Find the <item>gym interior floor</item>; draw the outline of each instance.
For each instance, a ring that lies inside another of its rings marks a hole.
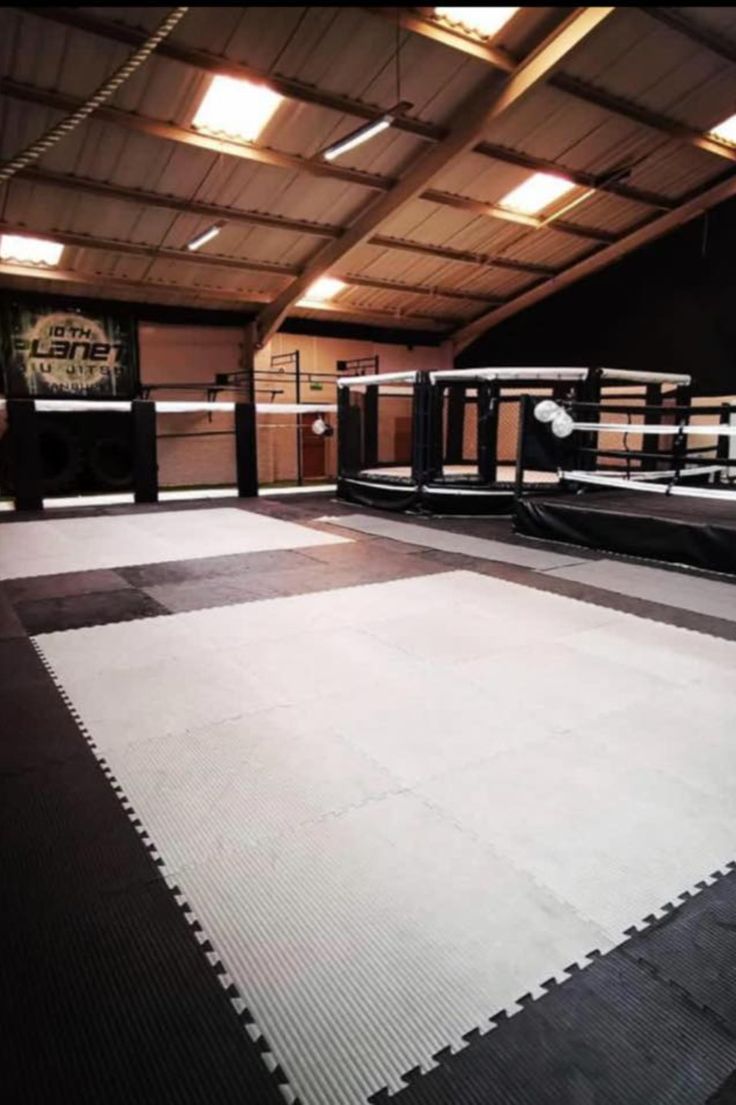
[[[396,1098],[397,1105],[604,1103],[608,1105],[723,1105],[736,1099],[736,771],[735,732],[736,584],[725,579],[514,538],[506,520],[419,520],[358,510],[317,495],[243,503],[98,508],[0,520],[0,774],[3,871],[3,1100],[19,1105],[278,1103],[345,1105]]]

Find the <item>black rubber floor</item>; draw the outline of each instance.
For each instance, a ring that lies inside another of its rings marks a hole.
[[[0,1031],[2,1101],[10,1105],[207,1105],[214,1103],[284,1105],[282,1096],[143,844],[27,639],[1,641],[0,726],[0,842],[3,877],[0,974],[3,1016]]]
[[[252,579],[254,596],[292,593],[463,567],[718,635],[733,635],[733,624],[689,615],[520,569],[353,535],[355,545],[262,556],[239,557],[48,577],[0,585],[0,863],[2,871],[0,990],[0,1092],[8,1105],[253,1105],[283,1103],[285,1097],[260,1056],[265,1044],[252,1042],[179,906],[32,647],[27,632],[142,617],[177,609],[241,601]],[[736,1105],[736,873],[727,873],[667,917],[503,1022],[456,1055],[440,1055],[437,1070],[416,1074],[394,1100],[404,1105]],[[260,503],[258,510],[304,522],[341,508],[325,500],[290,504]],[[376,1103],[387,1098],[377,1086]]]

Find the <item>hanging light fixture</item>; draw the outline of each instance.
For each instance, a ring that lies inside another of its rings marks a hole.
[[[214,224],[210,227],[196,236],[188,242],[186,248],[192,252],[197,250],[205,244],[215,238],[226,224],[224,220]]]
[[[397,17],[395,58],[396,68],[396,104],[376,119],[365,123],[322,151],[320,155],[323,159],[331,161],[354,148],[370,140],[390,127],[397,118],[411,109],[413,104],[401,99],[400,50],[400,21]]]
[[[326,160],[331,161],[359,145],[369,140],[390,127],[397,116],[403,113],[413,105],[406,102],[401,102],[376,120],[365,124],[330,146],[322,152],[321,156]]]

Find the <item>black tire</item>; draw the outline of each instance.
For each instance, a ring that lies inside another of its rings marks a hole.
[[[73,487],[77,482],[83,467],[84,451],[78,436],[64,423],[56,420],[59,416],[54,416],[55,421],[40,421],[38,433],[38,438],[43,494],[47,495],[65,491]]]
[[[133,476],[133,456],[131,443],[126,437],[108,434],[96,438],[90,445],[87,461],[90,473],[96,485],[104,488],[115,489],[129,488],[132,484]]]

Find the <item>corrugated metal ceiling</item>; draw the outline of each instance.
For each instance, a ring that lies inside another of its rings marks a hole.
[[[383,110],[397,99],[395,52],[398,40],[402,97],[412,102],[411,117],[445,129],[464,100],[494,72],[481,59],[402,28],[364,9],[291,7],[192,7],[170,40]],[[500,160],[469,152],[453,161],[430,183],[433,190],[492,205],[528,176],[529,169],[504,161],[503,150],[601,179],[625,165],[631,169],[625,184],[676,202],[722,177],[732,163],[688,144],[682,138],[545,84],[535,88],[486,128],[486,140],[503,149]],[[347,227],[380,193],[346,181],[216,153],[93,118],[41,158],[40,169],[227,208]],[[701,132],[732,112],[736,91],[736,66],[718,53],[638,9],[619,9],[564,60],[563,72],[631,105]],[[172,296],[161,282],[191,289],[186,302],[215,300],[219,288],[231,306],[235,295],[275,296],[289,278],[247,270],[247,262],[302,268],[321,247],[321,239],[293,231],[230,223],[203,254],[243,262],[243,269],[67,246],[62,267],[77,273],[150,284],[138,297]],[[339,298],[347,319],[351,310],[414,314],[449,321],[474,318],[478,300],[437,296],[434,288],[507,300],[538,282],[539,274],[366,243],[352,250],[333,271],[414,286],[411,291],[352,287]],[[157,249],[178,249],[209,224],[207,216],[150,206],[133,194],[125,202],[16,178],[2,198],[3,223],[41,233],[67,233]],[[561,271],[601,247],[555,226],[537,229],[415,197],[380,226],[379,236]],[[2,78],[84,99],[131,53],[131,46],[41,17],[30,9],[0,12],[0,69]],[[203,68],[155,55],[116,94],[110,105],[123,112],[188,128],[211,77]],[[338,108],[287,99],[256,145],[309,159],[362,121]],[[339,160],[339,166],[395,179],[406,173],[428,146],[425,138],[393,128]],[[651,205],[598,190],[563,217],[583,230],[621,237],[657,214]],[[0,98],[0,157],[6,161],[62,117],[62,112],[5,95]],[[525,9],[493,43],[518,59],[569,9]],[[105,20],[151,31],[170,8],[82,8],[82,12]],[[692,23],[736,43],[736,10],[716,8],[674,9]]]

